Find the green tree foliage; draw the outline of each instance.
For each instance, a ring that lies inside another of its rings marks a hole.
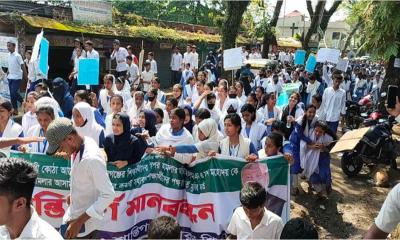
[[[178,1],[168,0],[149,0],[145,1],[129,0],[113,0],[112,2],[114,7],[123,14],[133,13],[143,17],[152,19],[179,22],[209,26],[219,26],[222,21],[224,11],[222,1],[218,0],[209,0],[205,1],[195,0]]]

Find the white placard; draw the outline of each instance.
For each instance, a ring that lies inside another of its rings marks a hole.
[[[317,62],[323,62],[321,63],[327,62],[337,64],[339,60],[340,52],[340,50],[338,49],[324,48],[322,48],[318,50],[317,57]]]
[[[16,52],[18,52],[18,43],[17,38],[9,36],[0,36],[0,67],[7,67],[8,69],[8,62],[9,52],[7,48],[7,42],[12,41],[16,42]]]
[[[395,58],[394,65],[395,68],[400,68],[400,58]]]
[[[340,70],[344,72],[348,71],[347,70],[348,65],[349,61],[347,60],[339,59],[339,60],[336,66],[336,69]]]
[[[243,66],[242,49],[241,47],[237,47],[239,48],[235,48],[224,50],[223,55],[223,62],[224,70],[234,70],[239,69]]]
[[[43,31],[42,31],[38,34],[37,34],[33,48],[32,52],[31,61],[36,61],[39,55],[39,50],[41,41],[43,37]]]

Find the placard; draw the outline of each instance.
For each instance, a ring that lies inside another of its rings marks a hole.
[[[315,55],[309,55],[309,57],[308,57],[306,65],[305,70],[310,73],[313,73],[317,62]]]
[[[336,66],[336,69],[340,70],[344,72],[348,71],[347,70],[348,65],[349,61],[348,60],[340,59],[339,60]]]
[[[295,52],[294,63],[296,65],[304,65],[306,55],[306,51],[304,50],[298,50]]]
[[[223,62],[224,70],[234,70],[239,69],[243,66],[242,49],[240,46],[239,48],[235,48],[224,50],[223,55]]]
[[[78,85],[98,85],[99,83],[99,59],[79,59],[78,72]]]
[[[43,38],[43,31],[42,31],[38,34],[37,34],[34,45],[33,46],[32,52],[31,61],[36,61],[39,55],[39,50],[42,38]]]
[[[340,55],[340,50],[338,49],[326,48],[322,48],[318,50],[317,57],[316,61],[324,63],[324,62],[328,62],[336,64],[338,63]]]
[[[39,70],[44,76],[47,76],[48,70],[48,62],[49,46],[49,42],[47,39],[43,38],[42,37],[40,44]]]

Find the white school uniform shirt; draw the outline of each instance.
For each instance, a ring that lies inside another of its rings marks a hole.
[[[400,184],[397,184],[389,193],[384,202],[375,221],[375,225],[382,231],[388,233],[392,232],[396,227],[400,221],[400,205],[399,201],[400,197]]]
[[[192,101],[190,102],[194,103],[193,98],[194,95],[196,97],[196,101],[198,97],[197,89],[195,85],[194,84],[191,88],[190,84],[186,84],[185,87],[186,92],[187,96],[188,97],[192,99]]]
[[[39,217],[33,206],[31,206],[31,216],[29,220],[18,237],[18,239],[31,239],[52,240],[63,240],[63,238],[55,228],[51,225]],[[11,240],[9,232],[6,226],[2,225],[0,228],[0,239],[5,240]]]
[[[115,193],[106,169],[106,161],[102,152],[94,140],[88,137],[84,137],[83,150],[82,149],[76,154],[75,159],[71,156],[70,189],[71,203],[66,212],[63,218],[63,224],[71,220],[76,219],[84,213],[89,215],[90,219],[84,223],[85,225],[85,230],[83,233],[79,233],[77,237],[85,236],[102,226],[102,221],[104,216],[104,212],[113,201],[115,197]]]
[[[86,58],[91,59],[99,59],[99,53],[94,49],[93,48],[91,52],[87,51],[85,55],[83,52],[82,56],[86,56]]]
[[[12,138],[16,138],[20,136],[23,131],[22,126],[15,122],[10,118],[8,121],[3,133],[2,134],[0,138],[0,140],[4,138],[5,139]],[[2,152],[7,156],[11,155],[10,154],[11,146],[10,147],[2,148],[0,150]]]
[[[313,84],[309,82],[308,81],[306,91],[311,97],[309,98],[309,102],[307,102],[307,104],[311,104],[312,102],[312,96],[316,95],[318,93],[318,89],[319,89],[321,83],[320,83],[317,81],[316,80]]]
[[[249,135],[247,134],[246,127],[246,123],[242,123],[242,127],[241,134],[245,137],[250,139],[254,146],[257,151],[261,149],[261,141],[266,132],[267,128],[264,124],[254,121],[251,126],[250,130]]]
[[[108,90],[106,89],[102,89],[99,94],[99,98],[101,106],[106,114],[110,114],[111,113],[111,109],[110,102],[111,96],[108,95]]]
[[[320,108],[322,110],[321,115],[320,117],[319,115],[320,120],[323,120],[331,122],[336,122],[340,120],[340,114],[344,115],[346,113],[345,109],[346,105],[345,106],[346,100],[346,93],[343,89],[339,88],[339,89],[335,91],[331,86],[324,91]]]
[[[137,81],[139,76],[139,69],[137,65],[132,62],[131,65],[128,65],[127,63],[127,67],[129,75],[129,81],[136,86],[139,84],[139,81]]]
[[[152,81],[150,80],[154,79],[155,73],[151,70],[147,71],[145,70],[141,72],[141,78],[145,81]],[[150,84],[151,83],[143,83],[143,89],[144,87],[143,91],[147,92],[148,90],[149,92]]]
[[[181,69],[183,60],[182,54],[178,53],[173,53],[171,56],[171,60],[170,67],[172,71],[179,71]]]
[[[28,61],[28,59],[25,59],[24,61],[27,66],[28,72],[28,78],[32,83],[36,81],[38,79],[43,79],[44,77],[41,73],[39,69],[38,63],[37,59],[36,61]]]
[[[258,225],[253,230],[251,226],[251,222],[244,211],[243,207],[237,207],[234,212],[228,227],[227,232],[233,235],[237,236],[237,239],[279,239],[284,226],[282,220],[279,216],[268,210],[264,207],[264,215],[262,219]]]
[[[79,63],[80,59],[84,59],[84,57],[82,56],[78,57],[76,57],[74,61],[74,72],[76,72],[74,75],[75,79],[78,75],[79,69]]]
[[[258,113],[261,115],[261,120],[259,120],[263,123],[265,123],[265,121],[269,119],[268,108],[268,106],[266,105],[263,107],[258,109],[257,112]],[[272,117],[276,120],[280,120],[282,113],[282,111],[279,107],[275,106],[274,106],[273,110],[274,116]]]
[[[157,66],[157,62],[153,59],[151,60],[147,60],[150,61],[150,70],[154,72],[156,75],[158,71]]]
[[[191,67],[192,65],[194,69],[198,69],[199,59],[198,53],[197,52],[193,52],[195,53],[192,53],[191,62]]]
[[[47,149],[49,144],[48,144],[47,140],[42,141],[44,142],[35,142],[28,144],[31,154],[32,153],[46,154]],[[26,136],[31,137],[45,137],[45,134],[42,128],[39,124],[37,124],[29,129]]]
[[[21,124],[23,129],[24,136],[27,135],[28,130],[32,127],[38,124],[36,113],[28,111],[23,115]]]
[[[118,50],[113,52],[113,54],[111,54],[111,59],[113,60],[115,59],[117,63],[116,71],[118,72],[127,71],[126,58],[129,54],[125,48],[121,47],[119,47]]]
[[[182,77],[184,81],[184,83],[185,85],[190,76],[194,77],[194,75],[193,71],[189,69],[189,70],[186,69],[182,71]]]
[[[13,53],[9,53],[8,56],[8,73],[7,78],[10,79],[22,79],[23,75],[23,72],[21,66],[22,64],[23,66],[24,62],[20,54],[15,51]]]
[[[193,68],[192,62],[193,54],[192,52],[185,52],[183,58],[183,68],[184,68],[186,63],[189,63],[190,65],[190,70],[194,69]]]
[[[154,142],[156,146],[175,146],[185,144],[194,144],[194,140],[192,136],[189,131],[185,128],[182,129],[182,134],[177,136],[172,134],[171,124],[166,124],[162,126],[161,127],[154,138],[153,136],[153,142]],[[188,164],[191,162],[193,154],[178,154],[176,153],[174,157],[175,159],[184,164]]]

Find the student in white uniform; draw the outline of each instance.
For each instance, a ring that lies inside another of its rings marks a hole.
[[[0,215],[0,239],[6,240],[11,239],[31,239],[54,240],[61,240],[63,239],[56,229],[48,223],[40,218],[34,207],[31,205],[32,199],[32,195],[38,175],[38,173],[34,165],[21,159],[15,158],[3,159],[0,163],[0,177],[1,207],[3,210]]]
[[[113,89],[114,77],[112,74],[108,74],[104,76],[104,89],[101,89],[99,95],[99,104],[98,104],[100,112],[105,116],[111,113],[110,100],[113,95],[114,95],[115,91],[115,89]]]
[[[103,127],[98,124],[95,120],[94,113],[91,106],[85,102],[80,102],[75,105],[72,112],[72,120],[75,127],[78,133],[82,136],[89,137],[93,139],[97,143],[100,148],[104,148],[103,147],[105,136]]]
[[[39,96],[37,92],[33,91],[28,94],[27,99],[25,105],[27,112],[23,115],[22,120],[22,126],[24,134],[25,135],[27,135],[28,130],[33,126],[38,124],[38,123],[35,111],[35,103],[38,99]]]
[[[261,122],[265,124],[267,127],[267,132],[270,133],[273,122],[279,120],[281,116],[281,109],[276,106],[277,99],[275,93],[265,94],[264,99],[265,105],[257,111],[262,117],[262,118]]]
[[[54,110],[51,106],[47,105],[39,105],[37,108],[36,113],[39,124],[32,127],[28,130],[27,136],[30,137],[45,137],[46,135],[47,129],[49,125],[56,117]],[[46,154],[46,152],[48,148],[48,144],[47,140],[42,141],[44,142],[36,142],[29,144],[26,146],[22,146],[18,149],[23,152],[27,151],[31,153]]]
[[[23,137],[23,130],[21,126],[17,123],[13,121],[11,117],[13,108],[12,107],[11,102],[3,100],[0,100],[0,139],[4,138],[5,139],[10,138]],[[7,157],[11,153],[9,152],[11,149],[15,150],[18,148],[18,144],[13,146],[0,149],[0,151],[4,153]]]
[[[127,70],[126,57],[129,56],[128,52],[125,48],[121,47],[120,46],[120,41],[117,39],[116,38],[113,42],[113,51],[111,55],[111,59],[116,61],[117,64],[116,69],[116,77],[122,76],[126,76],[127,72]]]
[[[124,103],[123,102],[123,98],[121,95],[117,94],[116,94],[111,97],[110,102],[111,113],[106,116],[105,121],[106,126],[105,129],[105,136],[112,134],[112,121],[114,114],[121,112],[123,108]]]
[[[242,127],[241,134],[245,137],[250,139],[254,146],[257,151],[261,149],[262,147],[261,141],[267,134],[267,128],[264,124],[256,122],[256,110],[253,106],[249,104],[246,104],[242,106],[241,111],[242,117],[244,121],[242,124]]]

